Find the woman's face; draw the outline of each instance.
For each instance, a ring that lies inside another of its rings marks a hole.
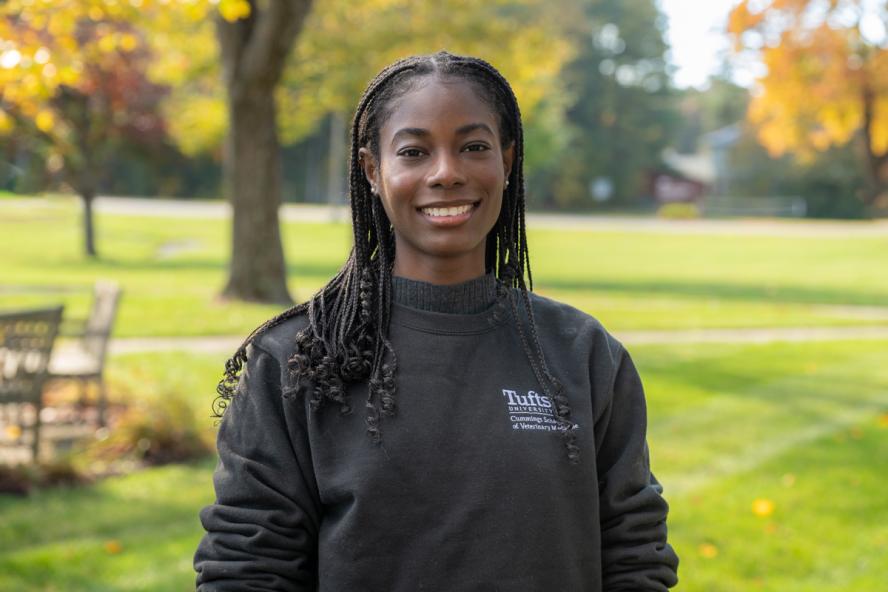
[[[486,238],[499,216],[505,182],[512,164],[513,147],[502,150],[497,116],[477,95],[473,85],[461,80],[441,80],[431,77],[419,83],[417,88],[394,101],[390,115],[379,131],[379,158],[378,163],[368,149],[361,149],[360,155],[366,176],[379,197],[394,229],[396,245],[394,274],[435,283],[457,283],[483,274]]]

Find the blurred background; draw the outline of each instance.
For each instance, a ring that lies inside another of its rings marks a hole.
[[[215,387],[225,361],[251,329],[289,304],[306,300],[336,272],[351,245],[346,182],[352,112],[365,85],[382,67],[403,56],[445,50],[482,57],[499,68],[514,87],[524,116],[529,235],[536,292],[574,305],[600,319],[632,352],[647,389],[652,464],[671,505],[670,538],[682,560],[678,591],[849,591],[882,589],[888,569],[888,254],[888,3],[884,0],[440,0],[436,2],[315,0],[5,0],[0,12],[0,590],[184,590],[193,588],[191,557],[202,532],[196,513],[213,499]]]

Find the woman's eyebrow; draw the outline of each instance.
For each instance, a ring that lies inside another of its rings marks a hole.
[[[491,135],[495,135],[493,131],[487,124],[478,122],[480,123],[472,123],[462,126],[456,130],[456,135],[465,135],[478,130],[485,131]]]
[[[403,128],[395,132],[392,139],[392,144],[394,144],[400,137],[405,136],[413,136],[422,137],[430,135],[430,133],[428,130],[421,128]]]
[[[430,131],[423,128],[408,127],[400,129],[393,134],[392,145],[402,136],[425,137],[430,136]],[[457,128],[456,135],[461,136],[466,135],[479,130],[484,131],[491,135],[495,135],[492,129],[486,124],[481,121],[476,123],[470,123]]]

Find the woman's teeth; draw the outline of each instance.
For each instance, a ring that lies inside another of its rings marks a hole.
[[[469,211],[473,208],[473,203],[459,206],[443,208],[437,207],[421,208],[421,211],[426,215],[434,217],[457,216],[465,213]]]

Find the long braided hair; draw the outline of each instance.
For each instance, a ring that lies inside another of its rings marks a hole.
[[[497,115],[503,149],[514,144],[514,160],[504,192],[500,215],[486,238],[485,269],[496,274],[500,299],[507,299],[525,351],[538,382],[553,401],[569,461],[579,462],[579,450],[570,416],[570,406],[559,381],[550,372],[539,341],[528,290],[533,288],[526,234],[523,165],[523,131],[518,103],[508,82],[492,65],[480,59],[442,52],[402,59],[385,68],[369,83],[357,107],[351,129],[349,187],[354,241],[351,251],[338,273],[307,302],[294,306],[255,329],[226,363],[224,375],[217,387],[214,416],[221,417],[235,391],[241,370],[247,359],[247,346],[261,333],[293,317],[306,314],[309,324],[295,336],[295,353],[288,361],[289,384],[284,388],[284,397],[307,396],[314,411],[331,402],[345,415],[353,410],[347,392],[347,384],[366,381],[368,386],[365,404],[367,433],[374,442],[381,442],[380,419],[395,416],[397,356],[388,338],[391,303],[391,278],[395,255],[394,231],[379,199],[373,195],[359,158],[359,150],[366,147],[379,161],[379,134],[397,99],[414,89],[423,79],[431,76],[462,80],[474,86],[479,96]],[[524,305],[528,328],[519,315],[518,300]]]

